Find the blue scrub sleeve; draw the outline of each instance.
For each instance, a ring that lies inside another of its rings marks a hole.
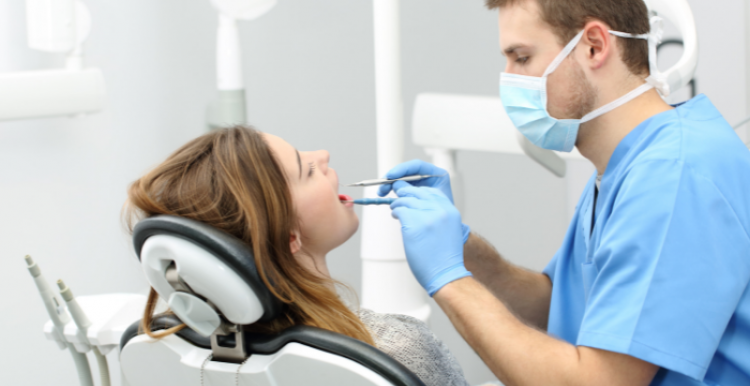
[[[553,257],[543,270],[542,273],[550,278],[550,281],[554,283],[555,276],[554,274],[556,270],[558,258],[561,252],[558,249],[558,251]]]
[[[589,262],[582,267],[592,282],[587,284],[587,307],[576,344],[630,355],[699,380],[703,379],[729,321],[750,279],[750,259],[743,253],[750,248],[750,239],[731,207],[711,180],[697,174],[689,165],[677,160],[653,160],[632,165],[619,188],[609,219],[601,231],[599,246]]]

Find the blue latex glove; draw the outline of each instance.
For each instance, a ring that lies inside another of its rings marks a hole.
[[[449,199],[452,204],[454,203],[450,181],[450,177],[447,171],[434,165],[418,159],[414,159],[400,164],[391,169],[384,178],[395,179],[413,175],[434,175],[443,177],[434,177],[407,183],[414,186],[427,187],[438,189]],[[385,197],[392,189],[396,190],[398,186],[406,186],[404,182],[398,182],[395,184],[385,184],[380,186],[378,190],[378,196]],[[462,242],[466,243],[470,234],[470,227],[462,223],[464,237]]]
[[[454,203],[450,182],[450,178],[447,171],[434,165],[418,159],[415,159],[410,161],[404,162],[394,167],[386,174],[385,178],[390,179],[395,179],[413,175],[435,175],[443,177],[434,177],[412,182],[409,183],[414,186],[424,186],[439,189],[444,195],[450,199],[451,203]],[[384,184],[379,187],[378,195],[384,197],[393,189],[392,184]]]
[[[397,182],[394,187],[399,198],[391,204],[393,216],[399,219],[408,263],[414,276],[430,296],[452,281],[472,275],[464,266],[463,249],[464,230],[462,226],[460,213],[451,202],[440,190],[433,188],[409,186],[402,182]]]

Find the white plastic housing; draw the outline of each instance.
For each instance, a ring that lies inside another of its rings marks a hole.
[[[239,90],[244,89],[244,83],[242,73],[242,67],[240,43],[236,20],[221,14],[219,16],[219,25],[217,35],[217,88],[220,90]]]
[[[297,343],[290,343],[273,355],[265,355],[253,354],[243,365],[230,363],[210,361],[206,362],[201,377],[201,367],[212,351],[193,346],[174,335],[155,341],[144,335],[134,338],[127,344],[120,357],[123,386],[161,386],[166,385],[199,386],[241,385],[272,386],[302,385],[309,386],[347,385],[368,386],[388,386],[393,385],[376,373],[351,360]]]
[[[565,176],[566,164],[562,158],[583,158],[576,149],[569,153],[559,153],[539,148],[531,143],[517,130],[508,116],[499,97],[425,93],[418,95],[414,110],[412,127],[413,141],[419,146],[429,149],[458,150],[497,152],[508,154],[526,154],[559,177]]]
[[[403,314],[415,317],[424,321],[428,319],[431,311],[424,291],[413,276],[409,268],[403,246],[400,223],[392,217],[390,208],[386,206],[363,206],[362,227],[368,230],[367,237],[363,237],[361,246],[362,266],[362,303],[363,307],[379,312]],[[364,197],[376,197],[377,187],[365,187]],[[390,197],[396,197],[391,193]]]
[[[413,277],[406,262],[399,222],[392,218],[388,207],[371,207],[363,208],[362,223],[362,241],[361,254],[363,261],[362,306],[378,312],[407,314],[426,321],[430,313],[426,294]],[[401,83],[399,10],[400,0],[373,0],[375,65],[377,145],[377,155],[378,175],[383,176],[390,169],[403,161],[404,146],[403,109]],[[364,197],[375,197],[375,188],[366,188]]]
[[[29,48],[50,52],[66,52],[72,50],[77,43],[77,35],[75,19],[76,13],[76,0],[26,0],[27,31]]]
[[[374,27],[376,106],[377,155],[378,175],[383,176],[389,170],[403,161],[404,147],[404,132],[403,103],[401,87],[400,30],[399,0],[374,0]]]
[[[147,278],[149,282],[162,299],[169,300],[176,291],[169,283],[164,275],[167,269],[174,261],[179,276],[198,294],[208,299],[219,309],[226,319],[236,324],[251,324],[261,318],[264,312],[261,304],[251,287],[226,264],[204,249],[191,242],[176,237],[165,235],[156,235],[147,239],[141,250],[141,263]]]
[[[63,115],[73,115],[100,111],[104,107],[105,93],[105,85],[101,71],[97,69],[75,70],[54,70],[23,72],[0,74],[0,121],[18,119]]]
[[[678,62],[668,70],[663,73],[666,78],[672,91],[676,91],[687,85],[693,77],[697,66],[698,58],[698,41],[695,20],[689,4],[687,0],[645,0],[649,9],[654,11],[660,16],[671,21],[677,28],[680,33],[684,44],[682,56]]]
[[[69,319],[64,327],[64,338],[59,335],[52,321],[48,321],[43,328],[47,338],[56,342],[61,345],[67,342],[73,344],[77,351],[85,353],[91,350],[91,346],[97,346],[104,356],[119,345],[122,334],[133,322],[141,318],[145,309],[146,297],[141,295],[131,294],[109,294],[105,295],[83,296],[75,298],[91,323],[83,340],[75,323]]]
[[[213,308],[201,299],[191,294],[182,292],[173,292],[168,301],[169,307],[180,319],[183,322],[200,334],[206,337],[211,336],[217,329],[221,323],[220,317]]]
[[[211,0],[211,3],[223,14],[232,18],[239,19],[250,20],[261,16],[266,13],[275,6],[277,0]]]

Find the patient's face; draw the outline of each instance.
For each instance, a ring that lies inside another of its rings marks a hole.
[[[355,233],[359,225],[359,221],[353,209],[353,204],[342,204],[338,193],[339,181],[336,171],[328,166],[329,154],[326,150],[312,151],[298,151],[288,143],[279,137],[269,134],[263,134],[264,138],[284,171],[289,182],[292,198],[296,213],[300,222],[300,233],[303,248],[314,255],[324,255],[345,242]]]

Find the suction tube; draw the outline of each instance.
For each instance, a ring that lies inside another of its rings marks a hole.
[[[66,286],[62,280],[58,280],[57,284],[60,290],[61,295],[67,304],[74,321],[78,328],[79,332],[87,343],[88,343],[87,331],[92,324],[74,297],[72,291]],[[99,350],[96,346],[92,346],[93,351],[97,361],[100,373],[101,386],[109,386],[111,385],[107,359]]]
[[[64,335],[64,329],[66,324],[70,322],[70,316],[61,302],[55,295],[42,274],[39,266],[35,263],[31,257],[27,255],[25,258],[28,269],[34,280],[50,317],[54,325],[54,333],[58,334],[59,342],[61,342],[61,348],[67,348],[70,352],[76,367],[81,386],[94,386],[89,363],[85,355],[76,351],[73,345],[65,340]]]

